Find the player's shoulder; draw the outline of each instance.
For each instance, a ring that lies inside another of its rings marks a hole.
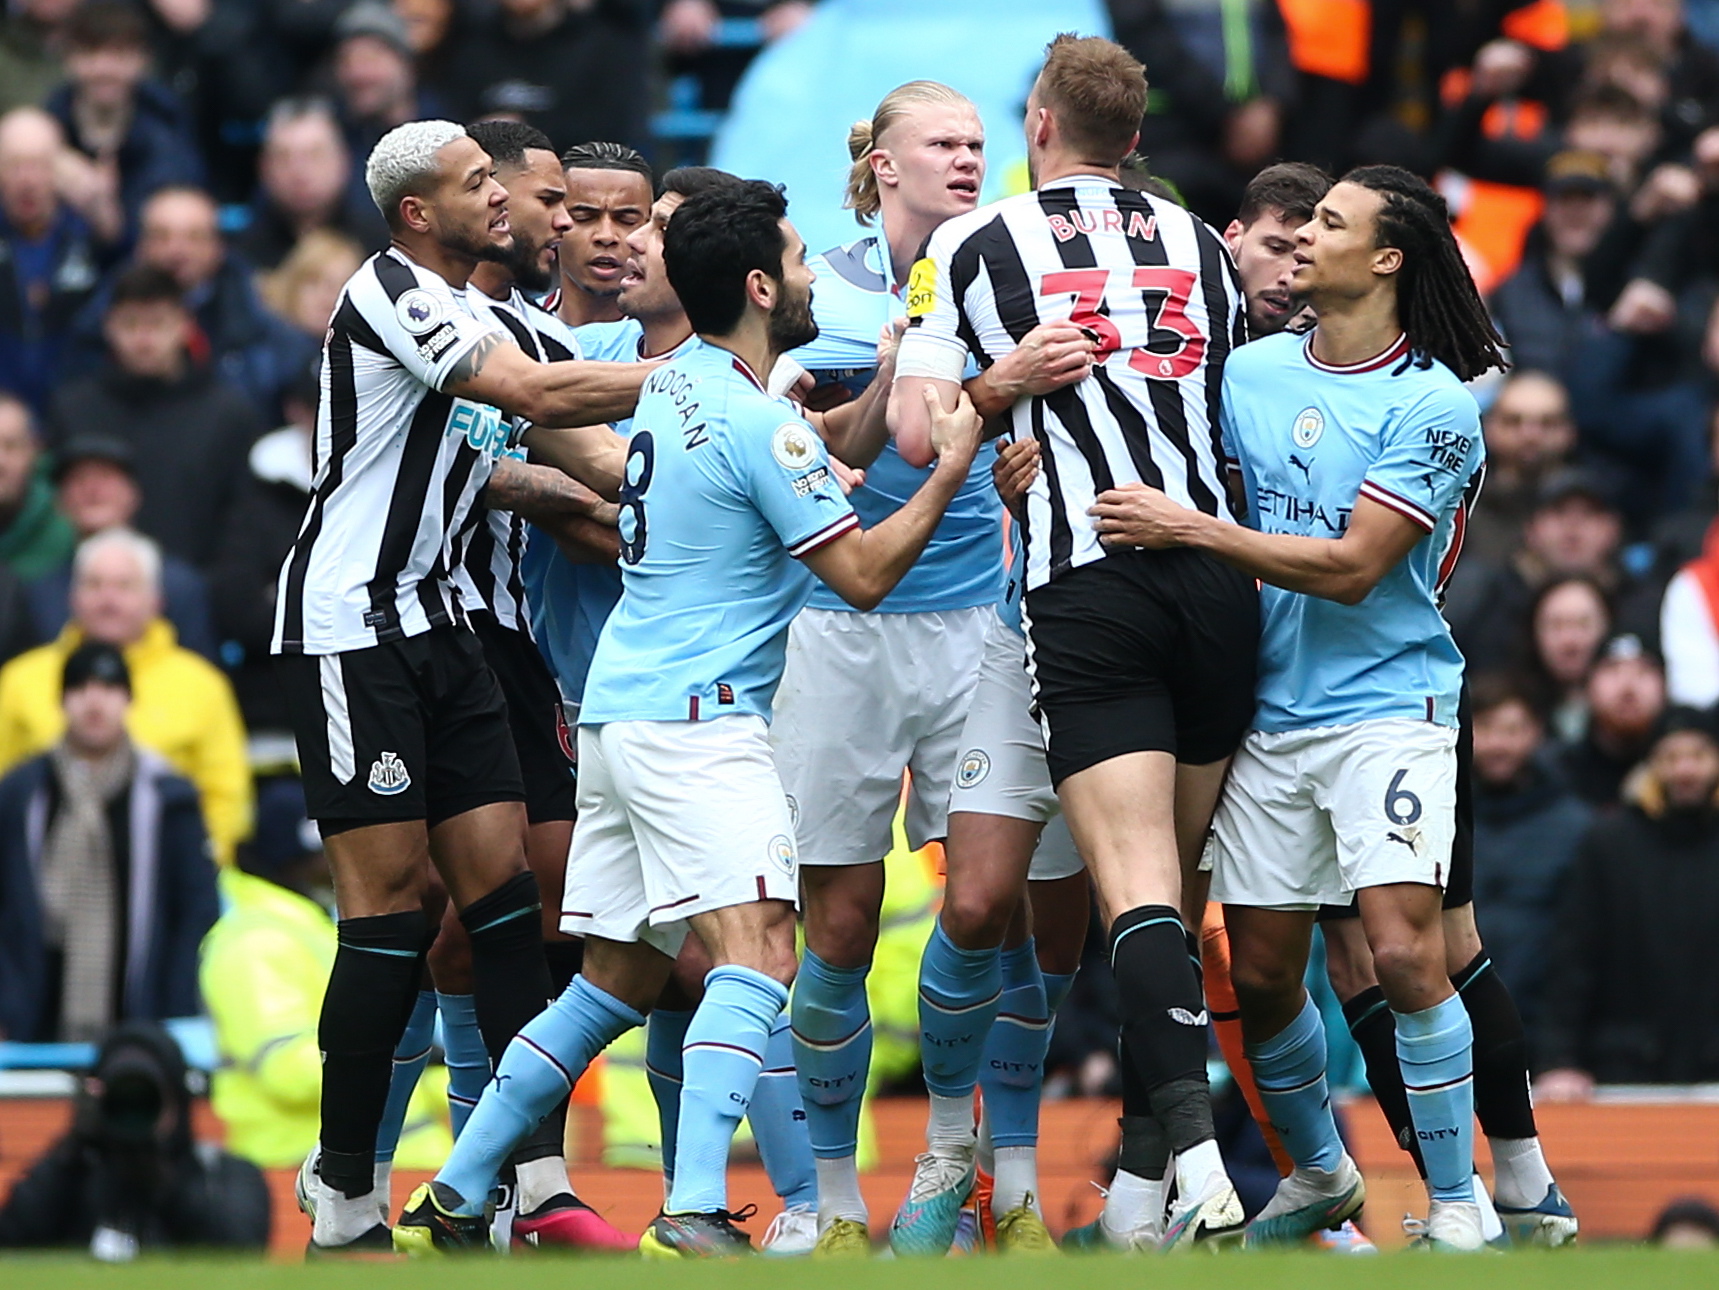
[[[972,237],[989,229],[1000,221],[1006,224],[1010,214],[1022,214],[1039,208],[1037,194],[1029,192],[1004,198],[947,220],[931,234],[927,246],[927,254],[952,253]]]
[[[643,335],[643,325],[635,319],[628,318],[612,322],[589,323],[568,329],[583,357],[589,360],[609,362],[623,362],[636,361],[639,357],[639,343]]]
[[[889,292],[890,284],[880,266],[878,253],[879,239],[875,233],[807,256],[807,262],[822,283],[832,285],[839,282],[855,290],[875,295]]]
[[[1478,424],[1480,414],[1478,403],[1472,392],[1449,367],[1437,360],[1421,355],[1394,378],[1402,382],[1401,388],[1409,396],[1407,402],[1412,409],[1422,414]]]
[[[1226,383],[1256,378],[1265,373],[1275,373],[1299,361],[1305,337],[1285,331],[1253,340],[1232,350],[1225,362],[1224,374]]]
[[[552,361],[590,357],[577,337],[576,330],[544,305],[516,289],[513,294],[513,301],[524,321],[544,341],[548,357]]]

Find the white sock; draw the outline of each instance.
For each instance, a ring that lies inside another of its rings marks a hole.
[[[391,1178],[392,1168],[392,1161],[379,1159],[375,1161],[373,1177],[373,1193],[382,1214],[384,1223],[388,1222],[392,1212]]]
[[[818,1207],[820,1231],[836,1218],[850,1219],[869,1226],[869,1216],[860,1190],[855,1157],[827,1158],[815,1158],[815,1165],[819,1198]]]
[[[1523,1139],[1488,1139],[1494,1163],[1495,1185],[1498,1202],[1510,1208],[1531,1208],[1541,1203],[1554,1183],[1554,1179],[1545,1160],[1539,1139],[1535,1137]]]
[[[1176,1155],[1175,1166],[1178,1195],[1181,1204],[1190,1204],[1208,1195],[1219,1182],[1228,1182],[1227,1172],[1216,1140],[1208,1139]]]
[[[516,1163],[516,1211],[521,1214],[531,1214],[547,1201],[559,1194],[572,1194],[563,1157],[557,1155],[526,1162]]]
[[[1102,1226],[1121,1243],[1132,1233],[1144,1228],[1157,1233],[1163,1229],[1166,1198],[1166,1179],[1150,1180],[1119,1169],[1109,1189],[1101,1219]]]
[[[1489,1243],[1503,1234],[1503,1226],[1483,1181],[1477,1172],[1473,1179],[1474,1196],[1480,1212],[1482,1238]]]
[[[999,1216],[1028,1202],[1030,1196],[1033,1210],[1043,1216],[1038,1195],[1039,1190],[1036,1165],[1036,1146],[1006,1146],[993,1148],[994,1162],[992,1207],[993,1215]]]
[[[356,1239],[378,1224],[378,1197],[373,1190],[355,1198],[349,1198],[338,1189],[325,1184],[321,1195],[317,1198],[313,1237],[317,1244],[325,1247],[343,1245]]]
[[[930,1093],[930,1114],[927,1130],[927,1143],[935,1152],[972,1152],[975,1142],[973,1097],[970,1093],[964,1097],[947,1097]]]

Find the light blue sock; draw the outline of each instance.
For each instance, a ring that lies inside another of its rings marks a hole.
[[[388,1098],[378,1130],[374,1157],[379,1164],[392,1162],[401,1135],[410,1101],[428,1061],[433,1041],[437,1007],[436,995],[431,991],[420,991],[404,1032],[395,1052]]]
[[[1473,1130],[1472,1023],[1459,995],[1454,994],[1441,1003],[1416,1013],[1393,1013],[1396,1027],[1396,1044],[1413,1126],[1421,1149],[1431,1198],[1441,1201],[1473,1201]]]
[[[682,1052],[688,1027],[694,1015],[692,1011],[666,1010],[657,1008],[648,1017],[645,1056],[647,1078],[657,1107],[660,1128],[662,1171],[666,1184],[672,1184],[683,1077]]]
[[[919,979],[919,1012],[922,1066],[927,1089],[943,1097],[962,1097],[970,1095],[978,1078],[984,1046],[997,1016],[1002,987],[1001,952],[997,947],[966,951],[953,944],[938,921],[932,931],[921,960]]]
[[[441,1019],[444,1054],[449,1076],[448,1095],[451,1126],[455,1137],[459,1136],[489,1081],[492,1072],[488,1052],[477,1023],[474,996],[438,993],[436,997]]]
[[[668,1209],[676,1213],[727,1211],[726,1173],[732,1137],[751,1101],[773,1024],[788,1002],[788,989],[768,976],[740,965],[714,967],[705,979],[705,994],[694,1014],[683,1052],[682,1105],[677,1135],[676,1172]]]
[[[873,1032],[864,986],[870,965],[849,969],[834,968],[808,949],[803,954],[792,999],[792,1032],[794,1057],[813,1153],[816,1158],[837,1159],[855,1155],[859,1121],[872,1051]]]
[[[578,975],[563,994],[522,1028],[509,1044],[495,1076],[472,1113],[449,1158],[436,1177],[459,1193],[463,1203],[459,1212],[468,1215],[481,1214],[497,1173],[515,1147],[568,1093],[591,1062],[614,1038],[645,1021],[641,1014]]]
[[[1262,1043],[1244,1045],[1264,1107],[1285,1148],[1297,1165],[1314,1167],[1328,1172],[1336,1168],[1343,1150],[1331,1108],[1326,1072],[1327,1052],[1324,1022],[1311,997],[1306,997],[1303,1008],[1283,1031]]]
[[[790,1019],[784,1011],[773,1024],[748,1116],[760,1157],[775,1192],[785,1206],[804,1205],[816,1207],[818,1196],[814,1163],[794,1065]]]
[[[1068,974],[1041,972],[1046,996],[1047,1012],[1053,1024],[1057,1013],[1068,995],[1078,973],[1066,973]]]
[[[995,1020],[984,1046],[977,1079],[983,1091],[983,1105],[989,1117],[991,1140],[995,1147],[1033,1146],[1037,1144],[1044,1061],[1049,1041],[1050,1024],[1044,978],[1038,965],[1034,942],[1030,937],[1023,945],[1001,952],[1002,992]]]

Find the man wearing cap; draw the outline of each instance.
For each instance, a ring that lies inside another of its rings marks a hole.
[[[1622,799],[1628,776],[1650,751],[1657,724],[1667,705],[1663,664],[1658,654],[1635,633],[1620,632],[1605,640],[1596,656],[1585,687],[1590,716],[1584,737],[1563,747],[1558,761],[1575,794],[1595,809],[1614,809]]]
[[[1626,808],[1596,822],[1584,840],[1566,884],[1551,951],[1546,1013],[1541,1033],[1542,1067],[1534,1092],[1539,1100],[1586,1100],[1596,1083],[1709,1083],[1719,1079],[1719,957],[1712,952],[1714,911],[1719,908],[1719,743],[1710,713],[1674,707],[1658,723],[1645,769],[1630,781]]]
[[[142,500],[133,449],[126,441],[103,433],[73,437],[57,454],[52,476],[58,510],[70,522],[79,541],[109,528],[132,528]],[[171,555],[163,555],[161,573],[164,615],[176,630],[180,644],[214,661],[217,648],[206,581],[192,565]],[[71,554],[69,548],[63,564],[30,582],[27,591],[30,617],[37,641],[55,637],[70,618]]]
[[[417,84],[415,58],[405,21],[383,0],[361,0],[346,10],[335,24],[334,68],[340,120],[351,156],[364,159],[384,133],[406,122],[447,115],[441,102]],[[360,165],[351,179],[354,200],[372,204]]]
[[[198,944],[217,916],[215,879],[195,789],[160,757],[131,743],[126,726],[132,695],[130,670],[117,647],[92,641],[70,650],[55,678],[64,730],[53,745],[0,780],[0,1037],[25,1042],[94,1040],[117,1021],[191,1016],[200,1010],[196,976]]]
[[[250,832],[251,784],[242,723],[229,681],[213,664],[178,644],[172,626],[160,616],[160,551],[153,542],[127,529],[107,529],[83,541],[73,562],[70,620],[55,640],[21,655],[0,669],[0,771],[49,748],[62,736],[66,722],[60,703],[60,676],[68,657],[87,640],[105,643],[123,651],[136,693],[125,720],[134,740],[163,758],[197,786],[214,852],[223,863],[230,861],[235,844]]]

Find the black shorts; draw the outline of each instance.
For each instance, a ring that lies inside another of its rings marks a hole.
[[[1456,780],[1454,825],[1449,877],[1441,906],[1447,910],[1456,909],[1472,903],[1474,896],[1474,848],[1473,736],[1466,679],[1459,698],[1459,726],[1456,747]],[[1317,921],[1359,917],[1358,901],[1345,906],[1324,905],[1319,908]]]
[[[1047,735],[1048,763],[1053,784],[1105,760],[1139,751],[1164,751],[1186,764],[1204,765],[1232,755],[1251,726],[1254,711],[1260,617],[1255,581],[1200,551],[1122,551],[1069,571],[1026,594],[1024,615],[1035,699]]]
[[[524,800],[524,791],[503,695],[474,633],[463,628],[441,627],[407,639],[330,655],[285,655],[278,660],[281,683],[293,717],[308,813],[323,826],[324,835],[361,825],[424,819],[429,827],[492,802]]]
[[[525,633],[502,626],[491,613],[481,611],[470,615],[470,621],[503,694],[523,780],[529,823],[573,820],[576,816],[573,733],[566,721],[560,692],[537,646]]]

